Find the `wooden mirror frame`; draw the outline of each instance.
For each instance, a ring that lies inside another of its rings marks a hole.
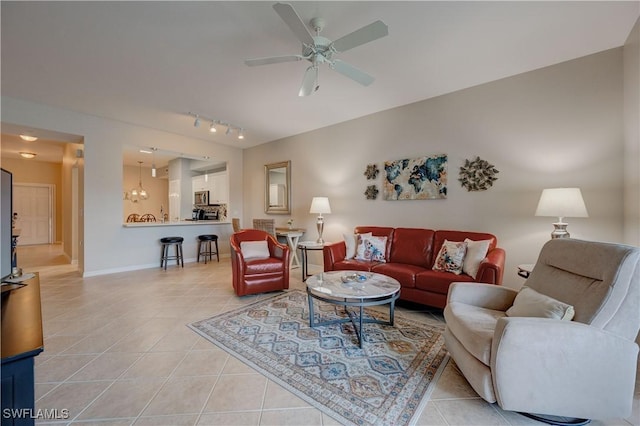
[[[290,214],[291,196],[291,161],[286,161],[284,162],[274,163],[265,165],[265,214]],[[279,203],[277,198],[276,201],[272,200],[272,185],[284,185],[284,190],[281,194],[278,189],[274,189],[275,193],[274,197],[276,197],[281,198],[282,203]],[[279,169],[284,169],[284,177],[273,182],[272,181],[272,173]]]

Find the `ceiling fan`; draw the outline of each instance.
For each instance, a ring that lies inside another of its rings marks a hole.
[[[318,68],[320,64],[327,63],[331,69],[365,86],[369,85],[375,80],[372,76],[339,59],[335,59],[334,55],[348,50],[388,35],[388,26],[379,20],[374,22],[333,41],[319,35],[325,24],[324,19],[318,17],[311,19],[310,24],[315,31],[316,35],[312,35],[310,31],[292,6],[286,3],[277,3],[272,6],[276,12],[289,27],[302,44],[302,53],[298,55],[292,55],[268,57],[244,60],[247,66],[255,66],[304,60],[311,62],[304,75],[298,96],[307,96],[318,90]]]

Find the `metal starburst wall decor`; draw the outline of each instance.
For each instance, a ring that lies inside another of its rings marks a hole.
[[[464,166],[460,167],[460,176],[458,180],[460,181],[461,185],[469,191],[481,191],[489,189],[497,179],[495,175],[499,172],[493,165],[477,156],[476,159],[471,161],[467,159],[465,162]]]

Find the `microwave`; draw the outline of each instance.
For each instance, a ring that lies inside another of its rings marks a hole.
[[[197,205],[209,205],[209,191],[198,191],[194,192],[194,204]]]

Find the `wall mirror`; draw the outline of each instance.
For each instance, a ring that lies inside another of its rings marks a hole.
[[[290,199],[291,195],[290,186],[290,161],[282,162],[265,165],[265,213],[270,214],[290,214]]]

